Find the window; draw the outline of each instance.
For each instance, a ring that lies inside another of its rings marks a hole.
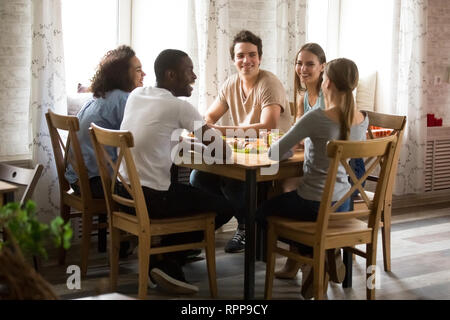
[[[144,71],[147,75],[144,81],[144,85],[155,85],[154,66],[154,61],[159,53],[165,49],[178,49],[187,52],[187,9],[188,1],[170,0],[161,1],[133,0],[132,3],[131,44],[142,64]]]
[[[147,75],[144,81],[144,85],[154,85],[155,81],[153,66],[156,56],[164,49],[171,48],[186,51],[187,45],[187,11],[188,1],[172,0],[159,1],[137,0],[80,0],[76,1],[70,0],[62,0],[62,13],[66,74],[66,89],[68,94],[75,93],[77,88],[77,84],[81,83],[86,86],[90,84],[90,80],[94,75],[96,66],[107,51],[115,48],[120,44],[130,45],[140,60]]]
[[[103,56],[107,51],[116,48],[118,41],[118,2],[109,0],[62,0],[62,19],[64,42],[64,54],[66,74],[66,90],[68,94],[76,92],[78,82],[88,86],[95,72],[96,67]]]
[[[376,106],[378,112],[393,112],[389,109],[391,66],[393,21],[394,13],[394,1],[388,0],[314,0],[308,2],[307,42],[318,42],[324,48],[328,61],[338,57],[345,57],[353,60],[357,64],[361,77],[377,71]]]

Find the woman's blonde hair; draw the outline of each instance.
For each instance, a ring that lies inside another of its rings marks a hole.
[[[295,56],[294,69],[296,64],[297,58],[300,53],[305,50],[315,55],[318,59],[320,64],[326,63],[326,56],[324,51],[320,45],[316,43],[305,43],[300,49]],[[297,110],[299,101],[298,100],[302,92],[307,91],[302,85],[299,77],[294,70],[294,104],[295,110]],[[323,71],[319,78],[317,86],[317,90],[319,91],[323,80]]]
[[[350,131],[355,113],[356,107],[355,101],[352,93],[358,84],[359,78],[359,73],[356,64],[351,60],[344,58],[339,58],[328,62],[325,68],[325,72],[329,80],[334,83],[336,88],[339,92],[344,93],[343,99],[341,99],[339,107],[340,111],[341,133],[341,140],[348,140],[350,135]]]

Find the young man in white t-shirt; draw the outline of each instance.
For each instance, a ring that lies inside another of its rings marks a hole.
[[[213,139],[196,146],[205,149],[211,154],[211,148],[215,145],[214,141],[220,141],[222,149],[216,150],[216,156],[222,159],[222,155],[230,155],[232,150],[223,142],[219,131],[209,127],[195,108],[189,103],[178,98],[182,96],[191,96],[192,86],[196,79],[191,60],[187,54],[181,51],[169,49],[161,52],[155,61],[156,87],[145,87],[134,90],[128,97],[121,129],[132,131],[135,146],[131,150],[141,182],[146,200],[150,218],[155,219],[181,216],[203,212],[216,212],[216,229],[228,222],[235,213],[233,208],[225,198],[205,192],[189,185],[178,183],[172,183],[170,173],[173,160],[172,155],[179,145],[179,138],[173,139],[174,133],[186,129],[190,132],[201,129],[202,133],[209,129]],[[181,266],[180,256],[175,254],[165,254],[157,261],[151,260],[149,274],[151,279],[163,289],[172,293],[180,294],[197,292],[198,288],[186,282]],[[194,233],[190,232],[176,237],[172,236],[164,237],[161,243],[165,245],[179,243],[183,241],[201,241],[203,233]],[[123,177],[128,180],[125,168],[121,167],[120,172]],[[124,187],[120,192],[126,194]]]

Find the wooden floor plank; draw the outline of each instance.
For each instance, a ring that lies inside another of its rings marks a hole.
[[[376,298],[389,300],[398,299],[450,299],[450,209],[441,205],[394,210],[392,230],[392,273],[384,273],[381,248],[381,237],[378,242],[377,264],[379,267],[380,287],[377,291]],[[75,299],[104,292],[109,272],[107,253],[95,253],[97,244],[93,243],[87,278],[82,281],[82,288],[78,290],[68,290],[66,283],[68,275],[64,266],[58,266],[54,260],[45,263],[41,273],[53,285],[56,292],[62,299]],[[227,254],[222,250],[234,232],[216,233],[216,258],[219,299],[243,299],[243,276],[244,254]],[[205,259],[184,265],[184,272],[188,281],[199,287],[199,293],[191,296],[174,296],[155,289],[148,289],[148,299],[158,300],[165,299],[210,299]],[[327,299],[340,300],[362,300],[366,299],[365,284],[365,260],[357,256],[353,273],[353,287],[344,289],[341,285],[330,283],[327,295]],[[136,297],[138,280],[137,269],[137,256],[135,254],[120,262],[118,292],[124,294]],[[291,280],[274,279],[273,299],[302,299],[300,292],[302,276],[300,271],[296,278]],[[265,263],[257,262],[255,266],[255,299],[263,299],[265,275]],[[67,258],[68,264],[78,264],[79,247],[75,246],[69,250]],[[277,269],[283,266],[285,258],[277,258]]]

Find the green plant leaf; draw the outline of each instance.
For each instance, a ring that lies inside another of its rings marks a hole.
[[[39,221],[35,213],[36,207],[33,201],[28,201],[21,209],[18,203],[8,203],[0,209],[0,229],[8,228],[12,236],[15,240],[23,253],[26,255],[34,255],[42,257],[46,259],[47,255],[46,246],[51,241],[56,248],[62,246],[66,249],[70,248],[73,232],[69,222],[65,224],[63,219],[59,216],[53,219],[49,224],[45,224]],[[8,243],[0,239],[0,249]]]

